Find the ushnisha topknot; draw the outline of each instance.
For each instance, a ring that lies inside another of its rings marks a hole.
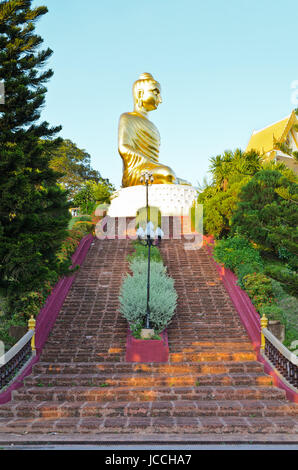
[[[156,84],[156,85],[161,91],[161,87],[159,83],[159,82],[156,81],[152,75],[153,74],[147,73],[143,73],[139,76],[138,80],[135,81],[133,85],[133,96],[135,104],[138,101],[139,91],[144,88],[143,87],[146,82],[150,81]]]
[[[155,80],[152,75],[153,74],[147,73],[143,73],[140,75],[138,80],[151,80],[155,81]]]

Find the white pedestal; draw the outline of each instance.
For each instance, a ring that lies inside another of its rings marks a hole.
[[[154,184],[148,187],[148,202],[149,206],[158,207],[162,216],[185,216],[189,215],[189,211],[197,195],[197,191],[192,186],[171,184]],[[143,185],[138,185],[120,189],[121,190],[115,192],[112,198],[108,211],[108,216],[113,217],[135,217],[138,210],[146,206],[146,187]]]

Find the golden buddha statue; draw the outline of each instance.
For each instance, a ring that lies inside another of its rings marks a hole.
[[[151,172],[154,179],[154,184],[191,184],[177,177],[172,169],[165,165],[159,163],[160,134],[155,126],[147,117],[148,112],[155,110],[162,101],[160,84],[148,73],[142,73],[133,86],[134,111],[121,114],[119,122],[118,149],[123,161],[123,170],[122,187],[128,187],[140,184],[141,174],[145,171]]]

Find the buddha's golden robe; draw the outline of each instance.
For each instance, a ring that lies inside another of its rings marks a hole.
[[[123,172],[122,187],[128,187],[140,184],[141,173],[146,170],[150,171],[154,178],[154,184],[162,184],[185,183],[177,179],[175,174],[171,168],[159,163],[160,134],[155,125],[145,117],[135,112],[129,112],[121,115],[119,122],[119,134],[118,149],[123,161]]]

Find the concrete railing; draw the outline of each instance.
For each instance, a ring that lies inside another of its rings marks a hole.
[[[262,328],[262,334],[264,337],[264,345],[263,354],[286,380],[292,386],[298,391],[298,357],[286,348],[267,328]]]
[[[32,340],[34,336],[35,332],[34,330],[29,330],[10,350],[0,357],[0,391],[7,387],[13,379],[16,379],[19,374],[21,374],[22,370],[35,354],[35,350],[32,347]]]

